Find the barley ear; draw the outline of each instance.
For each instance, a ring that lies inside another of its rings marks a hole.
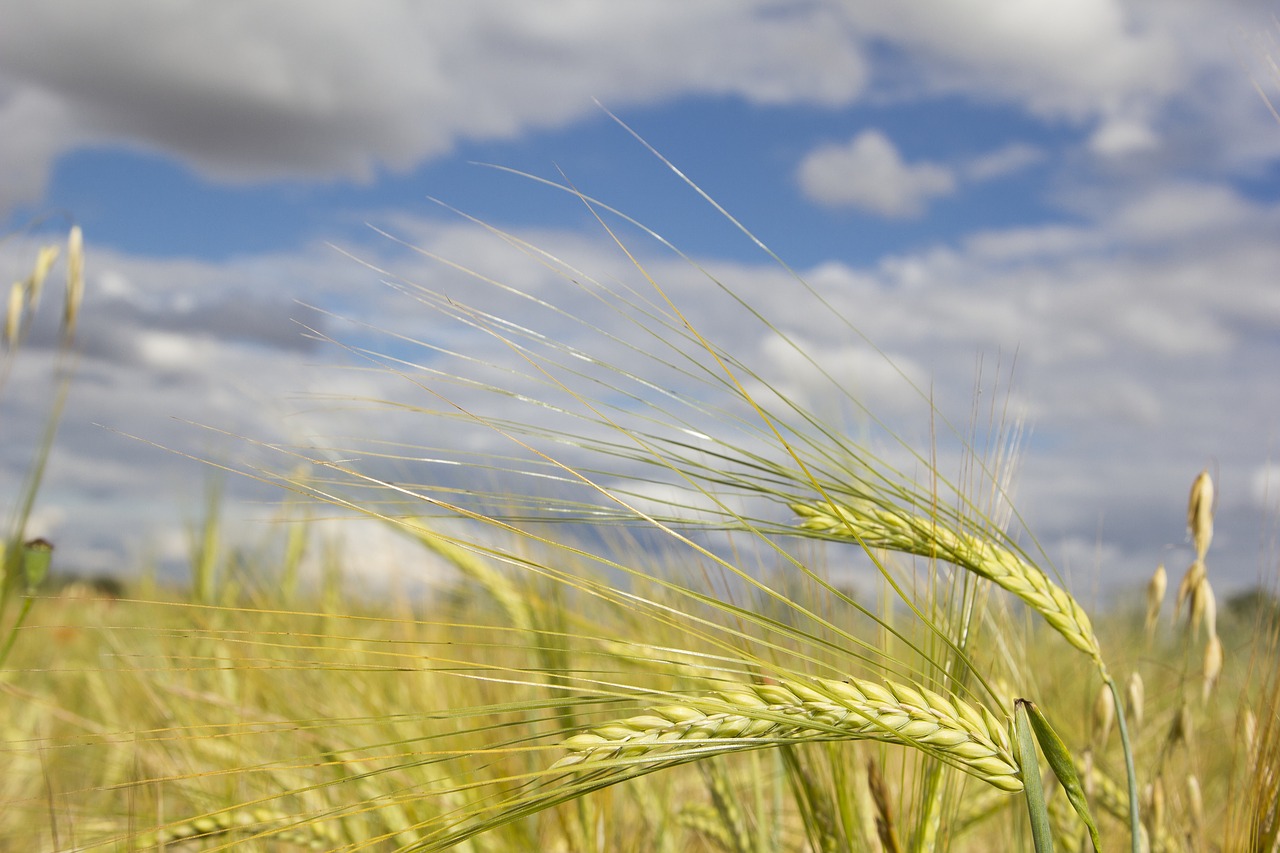
[[[871,740],[918,748],[1008,793],[1022,791],[1022,780],[1009,738],[1008,725],[982,706],[973,706],[959,698],[889,681],[878,683],[857,679],[841,681],[812,678],[761,684],[745,684],[718,690],[711,694],[679,695],[675,702],[571,736],[561,743],[570,752],[553,766],[565,768],[577,765],[600,766],[600,762],[622,757],[653,765],[691,760],[714,752],[728,752],[787,741]]]
[[[1091,657],[1105,674],[1100,645],[1087,614],[1074,598],[1013,548],[988,539],[948,527],[937,517],[916,515],[894,506],[863,500],[838,505],[828,502],[789,504],[803,528],[857,542],[866,548],[878,548],[945,561],[990,581],[1016,596],[1038,613],[1072,645]]]

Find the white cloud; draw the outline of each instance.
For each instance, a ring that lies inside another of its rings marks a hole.
[[[1011,175],[1042,162],[1047,158],[1045,152],[1038,147],[1025,143],[1014,142],[995,150],[973,158],[964,164],[963,171],[965,178],[970,181],[983,181],[996,179]]]
[[[1115,158],[1145,153],[1151,151],[1159,146],[1160,140],[1147,122],[1130,117],[1108,119],[1099,126],[1089,138],[1088,145],[1093,152],[1105,158]]]
[[[843,145],[824,145],[808,154],[799,167],[798,176],[801,188],[809,198],[830,207],[851,207],[888,217],[899,218],[921,215],[930,199],[951,194],[957,184],[950,169],[933,163],[906,163],[892,142],[879,130],[866,130]]]
[[[1178,526],[1189,478],[1210,458],[1221,465],[1224,500],[1241,488],[1255,490],[1236,502],[1257,508],[1258,472],[1278,424],[1269,399],[1257,392],[1280,315],[1272,280],[1280,258],[1266,223],[1274,210],[1258,208],[1262,227],[1189,241],[1184,230],[1129,234],[1105,218],[1073,227],[1065,235],[992,232],[959,248],[912,252],[861,268],[827,262],[806,276],[825,300],[879,344],[954,424],[1005,417],[1003,398],[973,397],[1016,358],[1016,407],[1031,411],[1035,438],[1019,488],[1020,506],[1044,541],[1100,541],[1103,554],[1126,554],[1123,572],[1148,573],[1165,542],[1180,542]],[[110,431],[117,430],[203,457],[250,455],[260,464],[287,469],[292,461],[181,421],[195,421],[259,441],[330,445],[357,459],[380,440],[422,446],[417,455],[442,456],[448,447],[511,453],[513,446],[493,431],[460,420],[366,406],[355,398],[386,399],[449,412],[448,405],[412,383],[421,382],[472,411],[551,429],[580,425],[573,417],[445,378],[451,372],[486,379],[583,411],[496,339],[448,318],[449,302],[434,307],[379,283],[380,275],[317,247],[218,263],[160,261],[96,251],[82,324],[87,350],[49,470],[40,512],[50,533],[85,543],[58,553],[69,563],[129,559],[118,543],[172,540],[199,511],[202,470],[181,457]],[[611,405],[629,406],[627,394],[669,393],[657,402],[695,427],[730,425],[715,387],[694,380],[701,362],[677,356],[675,333],[653,337],[622,322],[601,287],[580,277],[584,290],[469,224],[401,220],[400,229],[425,249],[557,302],[579,319],[560,315],[374,238],[352,250],[404,278],[535,329],[546,337],[522,342],[567,366],[558,372]],[[707,262],[708,272],[762,311],[776,329],[791,335],[891,428],[926,448],[941,424],[929,419],[919,396],[829,308],[809,300],[784,271],[768,265]],[[632,246],[694,325],[769,381],[837,422],[849,414],[834,386],[691,267]],[[295,348],[280,334],[245,339],[237,321],[214,309],[222,301],[247,299],[263,278],[281,283],[279,296],[337,305],[355,303],[371,323],[460,355],[436,352],[329,320],[328,331],[342,341],[395,351],[412,381],[385,371],[348,370],[363,361],[338,347]],[[54,361],[39,349],[24,354],[3,393],[11,418],[2,461],[4,483],[17,483],[38,433]],[[521,232],[603,284],[646,286],[608,242],[573,233]],[[269,512],[277,491],[237,480],[229,484],[235,512]],[[611,374],[555,348],[568,345],[646,378],[648,387],[614,378],[612,388],[566,374],[605,378]],[[365,459],[394,477],[431,485],[444,469],[428,464]],[[577,450],[552,442],[545,449],[572,461]],[[1228,574],[1229,536],[1214,546]],[[187,317],[227,318],[200,329]],[[109,294],[94,286],[101,275],[115,282]],[[1053,249],[1062,239],[1073,247],[1068,257]],[[1032,250],[992,251],[1026,241]],[[153,359],[182,370],[154,370]],[[180,292],[196,300],[180,310]]]
[[[1127,202],[1108,217],[1115,229],[1130,239],[1163,241],[1173,239],[1229,233],[1252,224],[1260,225],[1266,215],[1264,211],[1249,203],[1230,187],[1217,184],[1182,182],[1169,182],[1139,194],[1132,194]]]
[[[358,4],[332,0],[283,0],[265,5],[253,1],[121,0],[108,6],[76,0],[12,0],[0,14],[0,143],[6,156],[0,169],[0,187],[13,186],[22,198],[32,199],[55,157],[78,146],[113,143],[155,150],[180,158],[210,177],[239,181],[293,177],[368,180],[380,169],[404,170],[449,151],[459,140],[509,138],[536,128],[560,126],[593,113],[592,97],[618,107],[692,93],[733,94],[758,103],[847,104],[861,92],[867,76],[860,47],[821,4],[800,3],[774,14],[772,1],[714,0],[674,7],[635,0],[598,4],[561,0],[532,4],[507,0]]]
[[[849,14],[865,28],[915,50],[928,66],[930,86],[952,90],[1000,93],[1040,113],[1083,117],[1095,114],[1101,107],[1133,98],[1159,97],[1176,90],[1188,69],[1179,66],[1179,44],[1154,12],[1142,15],[1120,0],[1088,0],[1067,4],[1049,0],[929,0],[905,4],[889,0],[850,4]]]
[[[402,171],[447,153],[463,140],[511,139],[537,129],[563,127],[595,114],[592,98],[621,109],[693,95],[732,95],[758,104],[848,106],[872,94],[882,101],[960,95],[1082,125],[1094,152],[1107,157],[1152,152],[1177,131],[1202,135],[1196,157],[1229,168],[1249,168],[1280,153],[1280,137],[1241,65],[1241,53],[1264,55],[1267,48],[1232,44],[1237,34],[1268,30],[1272,22],[1249,3],[1128,3],[1121,0],[912,0],[870,0],[842,5],[808,0],[708,0],[676,7],[634,0],[595,4],[569,0],[450,0],[446,2],[355,4],[334,0],[280,0],[265,6],[248,0],[119,0],[108,5],[80,0],[9,0],[0,11],[0,189],[7,204],[37,200],[56,157],[82,146],[112,144],[164,153],[216,180],[242,181],[283,178],[369,181],[383,170]],[[1015,165],[1030,152],[1009,149],[1010,162],[970,163],[971,180]],[[888,73],[870,74],[871,45],[897,53]],[[935,194],[943,182],[940,172],[919,175]],[[1273,75],[1258,61],[1254,74]]]
[[[1250,498],[1256,507],[1270,515],[1280,516],[1280,463],[1269,462],[1255,469],[1250,480]]]

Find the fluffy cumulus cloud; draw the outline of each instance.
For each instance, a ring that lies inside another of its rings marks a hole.
[[[669,6],[631,0],[601,4],[562,0],[532,4],[510,0],[459,0],[358,4],[329,0],[284,0],[266,5],[248,0],[207,3],[190,0],[124,0],[109,6],[77,0],[14,0],[0,9],[0,183],[18,198],[34,198],[53,158],[78,146],[110,143],[145,148],[181,158],[212,178],[241,181],[286,177],[369,179],[380,169],[404,170],[450,150],[461,139],[509,138],[531,129],[560,126],[591,113],[593,97],[618,107],[691,93],[736,95],[760,103],[846,104],[862,91],[867,75],[860,48],[825,4],[724,0]]]
[[[799,169],[798,177],[801,188],[807,196],[821,204],[834,207],[850,207],[887,217],[900,218],[921,215],[930,199],[951,194],[957,183],[950,169],[934,163],[907,163],[890,140],[879,130],[866,130],[845,144],[821,146],[806,156]]]
[[[704,0],[675,7],[635,0],[596,4],[572,1],[460,0],[355,4],[333,0],[284,0],[265,5],[247,0],[119,0],[108,5],[77,0],[12,0],[0,7],[0,186],[7,203],[36,199],[57,156],[85,145],[115,144],[166,153],[217,179],[305,178],[367,180],[383,169],[405,170],[451,150],[461,139],[509,139],[535,129],[562,127],[592,113],[592,98],[620,108],[691,95],[733,95],[761,104],[850,105],[871,91],[890,98],[959,94],[1003,101],[1036,114],[1093,125],[1092,150],[1107,158],[1158,148],[1171,121],[1202,126],[1225,156],[1249,159],[1277,152],[1260,132],[1251,92],[1240,86],[1239,50],[1206,41],[1205,32],[1256,31],[1268,22],[1249,2],[1141,4],[1110,0],[1063,3],[1052,0],[881,0],[844,4],[805,0]],[[905,59],[894,75],[871,74],[871,47],[887,47]],[[946,183],[940,172],[916,173],[917,197]],[[1231,120],[1222,123],[1223,99],[1231,99]]]

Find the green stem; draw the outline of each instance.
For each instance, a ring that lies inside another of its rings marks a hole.
[[[1129,808],[1132,853],[1141,853],[1141,829],[1139,811],[1138,788],[1132,748],[1118,686],[1108,673],[1104,671],[1103,677],[1112,694],[1116,712],[1116,717],[1124,755],[1128,782]]]
[[[1022,778],[1034,845],[1036,853],[1052,853],[1054,849],[1047,807],[1041,781],[1036,745],[1026,710],[1026,700],[1018,699],[1015,703],[1015,728]]]

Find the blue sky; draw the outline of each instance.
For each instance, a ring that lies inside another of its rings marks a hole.
[[[302,302],[386,329],[485,353],[487,344],[446,329],[332,246],[428,286],[465,293],[448,272],[368,229],[375,224],[447,258],[536,290],[550,285],[525,259],[487,249],[478,228],[429,200],[433,197],[558,252],[601,280],[629,275],[582,204],[481,162],[569,182],[649,225],[754,299],[909,437],[928,429],[865,345],[796,302],[782,271],[604,112],[603,104],[702,187],[845,313],[957,422],[968,417],[978,367],[1017,360],[1010,407],[1030,428],[1017,501],[1053,559],[1088,590],[1141,582],[1163,560],[1176,578],[1188,557],[1181,522],[1187,488],[1203,466],[1218,472],[1221,498],[1213,567],[1224,586],[1244,586],[1275,564],[1279,342],[1280,128],[1259,91],[1274,92],[1272,6],[1261,2],[1059,0],[698,0],[688,3],[474,0],[454,3],[220,2],[17,0],[0,11],[0,218],[16,236],[0,247],[5,272],[22,278],[38,244],[55,238],[69,218],[83,227],[90,254],[81,369],[34,526],[60,543],[59,560],[92,571],[130,572],[143,559],[179,565],[201,504],[202,470],[124,433],[200,456],[235,451],[188,421],[255,439],[370,431],[369,413],[323,410],[314,394],[397,395],[394,379],[340,371],[345,353],[304,340],[297,319],[360,342],[367,333],[312,313]],[[35,338],[0,395],[9,442],[0,460],[0,485],[11,494],[28,461],[54,356]],[[725,331],[726,345],[775,369],[796,395],[815,405],[821,394],[763,330]],[[715,328],[720,311],[693,272],[650,246],[641,250],[694,317]],[[228,483],[230,513],[270,514],[270,490]]]

